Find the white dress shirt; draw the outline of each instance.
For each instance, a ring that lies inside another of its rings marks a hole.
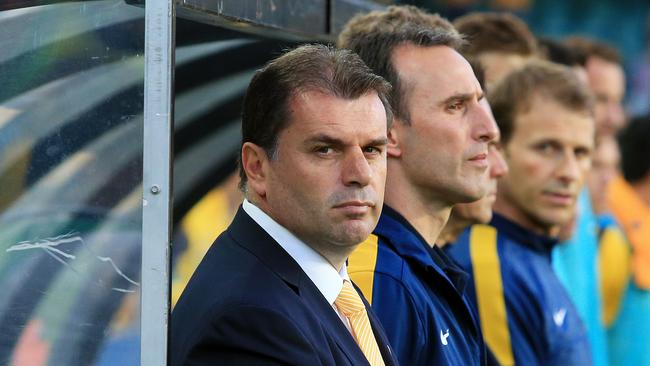
[[[338,311],[334,303],[342,289],[343,285],[343,280],[349,280],[347,269],[345,262],[339,271],[338,271],[321,255],[285,228],[279,224],[258,207],[245,199],[242,206],[245,212],[285,250],[297,263],[315,285],[339,316],[348,330],[352,333],[348,319]]]

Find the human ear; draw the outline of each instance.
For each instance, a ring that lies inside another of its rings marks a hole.
[[[389,128],[387,135],[388,139],[387,149],[387,153],[388,157],[398,158],[402,155],[401,146],[399,140],[400,135],[399,128],[400,130],[399,122],[395,123]]]
[[[242,165],[247,178],[247,186],[248,192],[251,192],[260,197],[265,197],[266,193],[267,177],[267,168],[269,161],[266,151],[261,147],[251,142],[245,142],[242,147],[241,156]]]

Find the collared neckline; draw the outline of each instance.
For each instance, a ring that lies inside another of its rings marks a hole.
[[[467,283],[468,275],[459,267],[436,245],[430,246],[421,234],[414,228],[410,222],[394,209],[384,204],[379,222],[375,230],[376,234],[389,238],[393,241],[392,246],[399,256],[405,258],[411,258],[426,268],[428,266],[443,272],[451,283],[459,292],[463,292]],[[420,244],[421,245],[414,245],[414,241]]]
[[[550,254],[553,248],[558,242],[558,238],[537,234],[526,228],[499,214],[494,212],[490,225],[496,227],[498,231],[503,233],[518,242],[536,251],[551,255]]]
[[[343,280],[349,280],[346,263],[342,266],[339,272],[321,255],[289,231],[274,220],[266,213],[246,199],[245,199],[242,205],[243,210],[287,252],[296,262],[318,289],[332,307],[343,286]]]

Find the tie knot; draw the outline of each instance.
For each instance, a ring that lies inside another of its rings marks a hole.
[[[365,313],[365,308],[364,304],[359,295],[350,282],[344,279],[343,283],[343,287],[340,293],[336,299],[335,304],[340,311],[347,317],[358,315],[361,311]]]

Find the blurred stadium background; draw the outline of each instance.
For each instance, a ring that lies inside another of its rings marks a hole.
[[[139,365],[140,313],[140,267],[142,231],[142,191],[143,161],[144,2],[116,0],[82,1],[13,0],[0,3],[0,242],[0,365]],[[177,299],[184,285],[213,239],[225,228],[241,199],[233,175],[239,141],[240,102],[250,77],[266,61],[297,42],[332,40],[337,30],[355,12],[394,3],[417,5],[452,19],[471,11],[510,11],[522,17],[537,35],[552,37],[580,34],[602,39],[617,47],[624,56],[627,84],[626,106],[630,117],[650,113],[650,3],[646,0],[418,0],[409,1],[237,0],[204,2],[209,5],[239,4],[241,12],[253,12],[245,25],[234,27],[232,18],[206,22],[205,9],[180,12],[176,25],[175,103],[172,303]],[[275,27],[262,26],[260,19],[270,19]],[[289,29],[296,26],[303,30],[297,35]]]

